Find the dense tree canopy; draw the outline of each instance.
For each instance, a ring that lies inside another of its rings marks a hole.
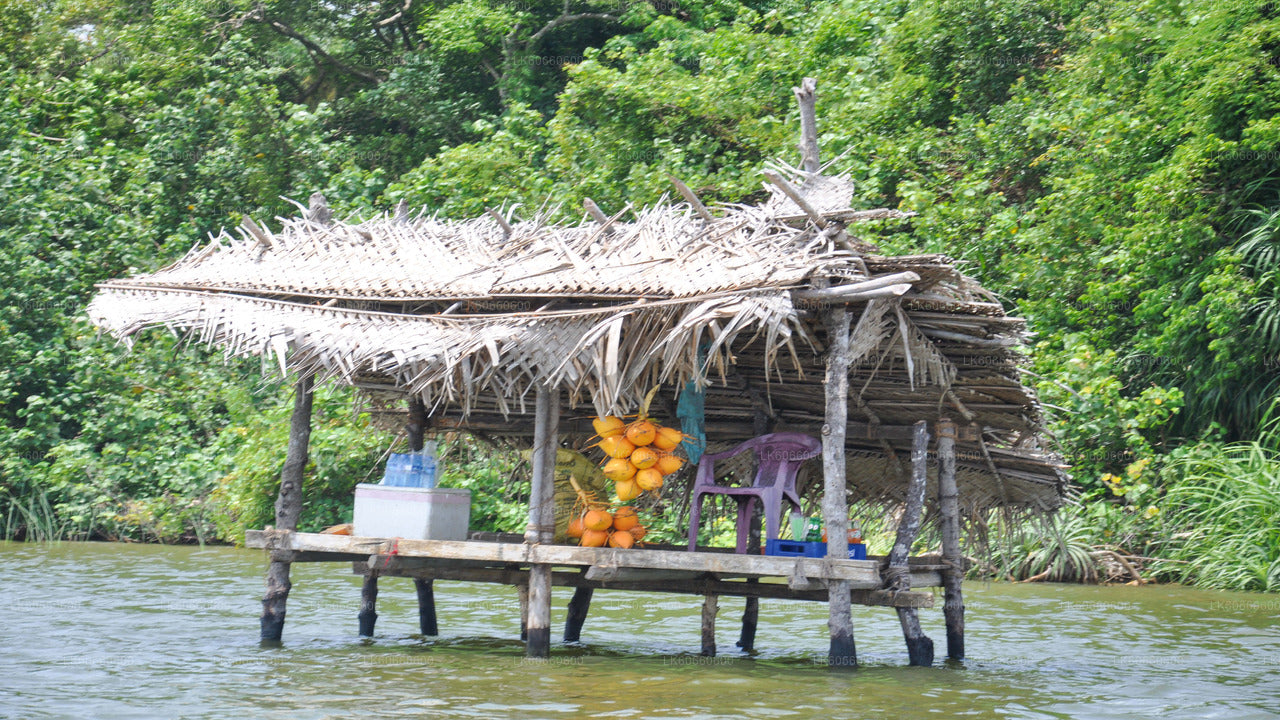
[[[167,263],[222,225],[293,212],[289,201],[320,190],[342,214],[382,212],[402,199],[448,216],[470,216],[497,205],[558,203],[570,219],[587,195],[611,211],[661,200],[673,172],[710,201],[758,198],[760,164],[773,157],[794,160],[795,112],[790,90],[803,76],[818,77],[823,158],[856,181],[859,203],[916,210],[918,217],[868,230],[887,251],[938,251],[960,259],[1038,332],[1033,377],[1062,418],[1058,438],[1089,498],[1120,505],[1137,497],[1108,479],[1127,477],[1155,504],[1180,446],[1258,438],[1278,390],[1280,349],[1280,12],[1273,3],[1213,0],[813,0],[495,0],[249,1],[0,0],[0,272],[0,442],[8,533],[21,533],[37,513],[82,534],[175,537],[246,522],[245,499],[269,486],[275,470],[260,429],[286,410],[282,387],[243,363],[226,363],[171,341],[148,342],[126,357],[86,326],[80,311],[98,280]],[[366,420],[345,410],[346,395],[324,395],[335,436],[355,432],[365,456],[315,469],[340,499],[389,439],[357,431]],[[312,523],[342,515],[320,501]]]

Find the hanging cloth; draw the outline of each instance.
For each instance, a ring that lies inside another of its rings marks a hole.
[[[698,388],[695,380],[689,380],[678,397],[677,416],[681,422],[681,430],[688,438],[681,442],[691,464],[697,464],[706,447],[705,420],[705,391]],[[702,372],[705,364],[709,343],[705,341],[698,346],[697,363],[698,372]]]

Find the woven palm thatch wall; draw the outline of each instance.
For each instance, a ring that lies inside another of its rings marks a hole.
[[[1041,446],[1041,422],[1035,396],[1019,380],[1025,326],[943,256],[881,257],[855,237],[858,221],[902,216],[894,211],[853,211],[847,185],[838,179],[793,175],[810,207],[802,208],[780,192],[762,206],[726,206],[714,217],[688,205],[664,205],[566,226],[549,224],[545,215],[518,222],[494,215],[463,222],[397,214],[356,223],[332,221],[321,203],[272,232],[249,220],[233,235],[225,232],[170,266],[150,274],[103,283],[89,310],[92,321],[127,342],[148,327],[168,327],[236,355],[271,355],[284,372],[308,373],[361,387],[373,395],[419,395],[438,424],[516,437],[530,433],[533,391],[541,383],[561,386],[570,407],[565,432],[588,432],[586,419],[598,413],[632,413],[645,391],[662,384],[659,404],[671,411],[678,390],[690,381],[706,391],[708,439],[725,444],[751,437],[762,420],[773,428],[819,432],[823,418],[824,312],[834,291],[853,313],[850,419],[861,424],[901,425],[948,416],[973,430],[958,445],[961,490],[971,510],[1000,506],[1047,512],[1061,504],[1065,482],[1060,466]],[[901,494],[903,444],[849,431],[851,499],[892,502]]]

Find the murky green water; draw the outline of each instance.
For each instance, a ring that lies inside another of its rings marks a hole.
[[[579,647],[555,647],[549,663],[523,660],[514,589],[484,585],[438,582],[441,637],[419,638],[412,582],[383,579],[377,637],[363,641],[355,636],[359,585],[343,563],[296,565],[283,648],[260,648],[256,638],[264,555],[236,549],[68,543],[51,546],[0,544],[0,718],[285,718],[414,717],[445,718],[926,718],[1280,718],[1280,597],[1167,588],[967,585],[969,660],[910,669],[892,610],[854,607],[857,642],[864,667],[852,673],[825,670],[825,605],[763,600],[757,654],[748,658],[734,647],[742,600],[721,599],[721,657],[698,658],[699,603],[690,597],[598,592]],[[924,611],[926,631],[942,646],[941,612]],[[557,590],[555,622],[562,623],[568,592]]]

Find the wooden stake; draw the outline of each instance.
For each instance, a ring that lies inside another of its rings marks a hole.
[[[527,641],[528,635],[529,588],[527,583],[517,585],[518,600],[520,611],[520,641]]]
[[[714,221],[714,217],[691,189],[679,179],[673,175],[668,174],[668,177],[681,195],[690,205],[698,216],[708,223]]]
[[[825,229],[828,223],[817,210],[804,198],[803,194],[788,181],[772,171],[766,171],[762,173],[766,179],[777,187],[797,204],[797,205],[819,229]]]
[[[487,208],[486,213],[492,217],[499,225],[502,229],[504,234],[504,239],[509,239],[515,230],[506,219],[493,208]]]
[[[554,478],[560,404],[560,389],[539,386],[536,397],[533,460],[533,476],[531,484],[529,523],[525,537],[527,544],[548,544],[552,542],[554,530]],[[551,589],[551,565],[535,564],[530,568],[526,652],[527,657],[548,657],[550,645]]]
[[[960,525],[958,491],[955,475],[955,445],[957,428],[949,419],[943,418],[938,422],[939,496],[939,507],[941,526],[941,546],[943,557],[952,567],[943,571],[944,595],[944,614],[946,629],[948,659],[959,660],[964,658],[964,609],[962,589],[965,562],[960,545]]]
[[[433,586],[434,581],[429,579],[415,578],[415,586],[418,602],[420,633],[426,636],[438,636],[438,628]]]
[[[575,589],[573,596],[569,603],[563,639],[567,643],[580,641],[581,631],[588,614],[593,594],[593,589],[580,587]]]
[[[801,169],[811,173],[817,173],[820,169],[818,135],[816,127],[816,79],[807,77],[802,80],[800,87],[794,87],[793,92],[799,104],[801,124],[801,138],[799,146],[802,156]]]
[[[591,198],[584,198],[584,207],[594,220],[601,225],[604,233],[611,236],[614,232],[611,219],[605,215],[596,203]]]
[[[715,622],[718,609],[718,596],[713,594],[706,594],[704,598],[701,617],[701,656],[714,657],[717,651],[715,633]]]
[[[374,634],[374,628],[377,620],[376,605],[378,590],[378,571],[371,571],[364,575],[361,593],[361,604],[358,616],[359,628],[359,636],[370,637]]]
[[[825,383],[826,413],[822,431],[824,483],[822,506],[828,540],[827,557],[831,559],[847,559],[848,510],[846,486],[846,432],[848,419],[850,320],[847,309],[835,306],[826,316],[828,343]],[[833,667],[857,667],[857,660],[851,615],[850,584],[846,581],[835,580],[828,583],[830,644],[828,662]]]
[[[910,550],[919,532],[926,487],[928,437],[927,422],[921,421],[915,424],[912,448],[912,473],[907,491],[905,508],[899,525],[895,544],[889,556],[889,564],[885,573],[886,589],[893,591],[910,590],[911,581],[908,565]],[[932,665],[934,653],[933,642],[923,632],[918,619],[918,611],[914,608],[897,608],[911,665],[922,666]]]
[[[308,457],[312,400],[313,376],[307,375],[297,381],[286,458],[281,476],[281,485],[275,506],[277,530],[296,530],[302,507],[302,481]],[[285,620],[288,596],[291,589],[289,560],[282,558],[291,557],[291,554],[273,554],[265,579],[266,589],[263,600],[263,609],[260,621],[260,639],[269,642],[280,642]]]

